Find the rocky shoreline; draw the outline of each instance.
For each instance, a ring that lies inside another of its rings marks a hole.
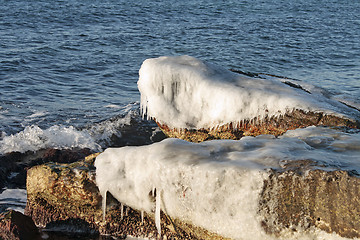
[[[13,152],[0,156],[0,189],[2,189],[0,193],[5,189],[26,189],[27,170],[35,166],[38,166],[49,162],[68,163],[75,162],[92,153],[90,149],[63,149],[63,150],[48,148],[50,149],[43,149],[36,152],[29,152],[23,153],[17,152]],[[31,217],[26,216],[17,211],[11,210],[6,210],[9,206],[5,205],[1,206],[0,221],[0,239],[41,239],[37,228],[33,228],[35,225]]]
[[[88,149],[76,151],[48,149],[41,152],[31,158],[30,165],[35,165],[21,170],[19,174],[27,170],[26,178],[27,202],[24,214],[13,210],[8,210],[1,213],[0,218],[0,239],[9,240],[20,239],[42,239],[40,232],[57,232],[63,235],[69,235],[69,239],[76,238],[76,236],[89,237],[112,236],[124,239],[128,236],[139,237],[156,238],[157,232],[153,214],[142,213],[137,210],[121,204],[109,194],[107,198],[108,208],[104,222],[101,206],[102,198],[96,186],[94,161],[97,154],[92,154],[85,157],[83,153],[87,153]],[[163,239],[202,239],[204,235],[209,239],[225,239],[204,229],[184,223],[161,212],[162,233]],[[27,159],[31,157],[27,154],[12,153],[6,156],[7,160],[15,155]],[[23,188],[23,181],[13,182],[12,188]],[[52,161],[47,161],[50,153],[55,153]],[[7,171],[15,169],[19,170],[20,166],[16,168],[10,167]],[[37,165],[40,161],[45,163]]]
[[[94,155],[71,163],[60,163],[50,162],[32,167],[28,170],[26,187],[28,192],[25,216],[15,211],[3,212],[0,217],[0,236],[4,239],[40,239],[39,231],[34,226],[51,231],[65,231],[83,236],[90,236],[109,235],[124,239],[129,235],[138,237],[157,238],[158,235],[153,214],[145,213],[123,205],[109,194],[107,198],[107,213],[104,221],[101,206],[101,196],[96,186],[95,179]],[[268,177],[264,181],[263,191],[261,191],[258,211],[262,218],[260,223],[263,229],[271,236],[280,236],[283,231],[297,232],[300,227],[305,231],[316,228],[329,232],[334,232],[345,238],[360,238],[360,200],[360,179],[357,173],[340,170],[320,169],[316,162],[309,160],[291,162],[281,170],[270,170]],[[161,211],[161,233],[163,239],[227,239],[202,228],[173,218]]]
[[[180,219],[179,215],[168,214],[164,208],[160,210],[161,192],[157,195],[154,185],[152,191],[146,190],[146,201],[156,206],[155,211],[140,210],[120,202],[108,192],[103,195],[99,192],[99,184],[96,180],[95,158],[100,154],[87,149],[45,149],[34,152],[19,153],[15,152],[0,156],[0,189],[5,187],[27,189],[27,201],[24,214],[11,210],[0,213],[0,239],[10,240],[21,239],[42,239],[46,230],[88,238],[113,237],[124,240],[127,236],[142,237],[153,239],[229,239],[223,232],[212,230],[194,223],[186,218]],[[257,177],[251,201],[256,205],[256,216],[254,221],[266,238],[275,239],[296,234],[309,234],[313,231],[332,233],[345,238],[360,238],[360,173],[352,169],[345,170],[340,166],[328,164],[316,159],[316,153],[314,158],[297,159],[295,155],[286,155],[293,159],[282,159],[283,154],[276,160],[283,161],[281,167],[265,167],[258,162],[247,159],[248,163],[238,168],[229,166],[236,179],[235,185],[240,185],[239,181],[252,175],[240,175],[256,170],[260,172]],[[312,126],[334,127],[345,130],[360,129],[359,112],[355,109],[355,118],[329,111],[310,111],[295,108],[281,114],[265,114],[263,118],[243,119],[238,122],[206,128],[169,127],[166,122],[156,116],[151,116],[165,135],[171,138],[177,138],[197,143],[209,140],[220,139],[238,140],[246,136],[270,135],[275,139],[290,130]],[[122,139],[117,139],[120,145],[146,145],[166,138],[162,133],[153,135],[153,131],[148,131],[140,126],[136,126],[136,130],[146,133],[147,137],[137,136],[137,132],[125,131]],[[209,152],[203,147],[198,159],[188,165],[182,166],[191,168],[205,156],[217,155],[213,158],[220,163],[226,160],[217,158],[231,155],[235,158],[248,153],[239,151],[227,152],[223,150],[216,152],[221,146],[209,146]],[[182,197],[184,202],[186,189],[182,189],[182,178],[186,173],[180,172],[174,182],[168,179],[176,187],[176,197]],[[259,144],[259,149],[267,144],[260,142],[253,145],[249,142],[244,142],[243,149],[254,148]],[[198,153],[197,144],[195,150],[182,142],[175,146]],[[220,193],[241,196],[243,189],[239,187],[236,192],[226,190]],[[119,160],[115,153],[111,152],[104,158],[98,157],[99,161],[112,159]],[[124,168],[114,169],[114,175],[126,174]],[[190,200],[197,201],[202,198],[197,191]],[[232,221],[239,225],[234,216],[238,216],[230,210],[227,216],[233,217]],[[137,173],[140,167],[145,171],[140,160],[136,169],[129,170]],[[127,142],[126,135],[136,135],[132,142]],[[299,90],[297,85],[285,82],[284,84]],[[296,144],[303,144],[310,149],[311,145],[297,140]],[[243,205],[242,198],[236,198],[237,204]],[[159,145],[160,152],[167,145]],[[217,209],[206,209],[206,212],[217,211]],[[260,106],[261,109],[267,111],[266,106]],[[268,96],[270,100],[267,104],[271,104],[272,96]],[[337,151],[347,151],[347,148],[341,150],[333,148]],[[105,164],[105,175],[109,174]],[[300,87],[300,91],[310,93]],[[273,150],[274,146],[264,150]],[[209,161],[203,165],[212,165]],[[106,204],[102,203],[106,196]],[[184,158],[194,156],[190,154]],[[286,144],[286,139],[281,143]]]
[[[159,238],[153,213],[148,213],[126,206],[118,201],[108,193],[107,200],[107,210],[104,222],[102,207],[102,198],[95,181],[95,170],[94,162],[97,155],[88,149],[76,149],[70,150],[47,149],[32,153],[10,153],[0,158],[1,186],[11,188],[27,188],[27,203],[24,215],[11,209],[0,214],[0,238],[5,239],[41,239],[41,232],[46,231],[70,234],[74,236],[92,237],[111,236],[123,239],[127,236],[144,237],[152,239]],[[347,171],[324,165],[316,160],[305,159],[300,161],[289,161],[280,169],[269,169],[268,175],[264,181],[258,204],[258,213],[261,217],[260,224],[263,230],[270,236],[281,237],[284,232],[296,233],[300,229],[305,232],[317,229],[330,233],[335,233],[342,237],[349,238],[360,238],[360,193],[360,182],[359,173],[355,171]],[[161,233],[162,239],[228,239],[220,235],[188,222],[184,222],[161,211]],[[239,135],[231,129],[223,128],[221,133],[228,139],[237,139],[242,137],[243,132]],[[193,136],[185,134],[181,136],[171,136],[193,141]],[[208,137],[196,138],[195,142],[223,137]],[[349,123],[347,120],[335,119],[333,123]],[[359,127],[351,121],[348,127]],[[260,132],[250,132],[257,136]],[[205,131],[199,131],[202,135]],[[165,128],[165,133],[169,135]]]

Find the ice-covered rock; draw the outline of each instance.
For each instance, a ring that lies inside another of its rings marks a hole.
[[[141,107],[144,115],[155,120],[165,133],[169,136],[197,142],[209,139],[223,138],[238,139],[243,136],[265,134],[279,135],[290,129],[315,125],[340,126],[359,127],[359,111],[326,97],[319,92],[311,92],[290,81],[291,80],[267,76],[250,77],[245,75],[239,74],[189,56],[178,56],[176,57],[162,57],[145,60],[139,72],[138,88],[141,94]]]
[[[161,142],[146,146],[136,147],[110,148],[98,156],[95,162],[96,170],[96,182],[103,197],[108,192],[121,202],[135,209],[155,214],[155,222],[159,220],[156,214],[160,209],[173,219],[178,219],[186,223],[200,227],[224,237],[235,239],[274,239],[278,237],[288,239],[301,239],[312,238],[326,234],[318,229],[334,232],[346,237],[360,237],[360,226],[358,222],[359,197],[358,190],[360,167],[359,161],[360,151],[360,133],[347,134],[340,131],[317,127],[308,128],[291,131],[278,138],[268,135],[253,137],[245,137],[238,141],[230,140],[215,140],[196,144],[177,139],[166,139]],[[324,238],[331,239],[330,233]],[[334,210],[334,205],[342,208]]]
[[[102,198],[95,182],[95,169],[93,165],[93,159],[97,154],[90,156],[84,161],[69,164],[49,163],[33,167],[28,171],[27,182],[27,205],[25,210],[25,214],[31,216],[37,226],[52,231],[63,233],[92,237],[99,234],[109,235],[123,238],[126,236],[134,236],[151,238],[156,236],[158,232],[153,214],[149,214],[133,208],[119,202],[109,194],[107,197],[107,210],[104,221],[101,203]],[[169,239],[176,237],[180,239],[224,239],[202,228],[190,225],[169,217],[161,213],[161,233]]]
[[[338,130],[319,127],[310,127],[287,132],[279,137],[265,135],[254,137],[245,137],[237,141],[229,140],[215,140],[196,144],[177,139],[167,139],[155,144],[135,147],[111,148],[97,156],[93,155],[85,160],[69,164],[49,163],[33,167],[28,170],[27,185],[27,205],[25,213],[30,216],[38,226],[65,231],[80,231],[90,234],[107,234],[119,237],[127,235],[147,237],[154,240],[158,235],[159,230],[165,238],[190,239],[266,239],[270,240],[287,239],[307,240],[312,239],[338,239],[360,237],[359,212],[360,132],[345,133]],[[106,193],[106,212],[103,220],[102,203]],[[94,156],[96,167],[92,164]]]

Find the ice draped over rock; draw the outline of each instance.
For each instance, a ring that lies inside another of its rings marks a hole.
[[[149,212],[159,212],[161,202],[161,210],[173,218],[198,226],[225,237],[229,237],[233,239],[273,239],[262,229],[261,222],[265,218],[270,229],[274,223],[269,220],[266,210],[277,203],[277,198],[272,196],[264,202],[261,197],[265,190],[264,182],[272,175],[269,169],[280,172],[290,169],[307,172],[304,176],[308,175],[310,170],[319,169],[327,171],[344,170],[360,172],[360,166],[358,159],[360,152],[360,133],[354,134],[347,134],[340,131],[316,127],[309,128],[290,131],[283,136],[277,138],[267,135],[255,137],[245,137],[238,141],[230,140],[218,140],[208,141],[197,144],[177,139],[166,139],[161,142],[146,146],[115,148],[109,148],[97,157],[95,162],[96,170],[96,182],[101,193],[109,192],[122,203],[138,210]],[[312,219],[317,217],[307,213],[306,218]],[[259,212],[259,203],[261,208],[265,212]],[[274,189],[276,184],[267,186]],[[306,203],[312,206],[319,203]],[[288,239],[298,239],[294,236]]]
[[[325,168],[330,171],[341,170],[360,172],[358,161],[359,151],[359,133],[347,134],[340,131],[323,128],[310,127],[289,132],[279,138],[269,135],[255,137],[245,137],[238,141],[226,140],[205,142],[198,144],[190,143],[177,139],[167,139],[149,146],[116,148],[108,149],[97,157],[95,162],[96,170],[96,182],[103,197],[108,191],[122,203],[139,210],[149,212],[155,212],[155,222],[160,223],[160,208],[171,217],[198,226],[225,237],[247,239],[254,237],[260,239],[271,239],[266,232],[278,233],[282,227],[282,221],[272,221],[268,215],[277,200],[272,200],[273,189],[268,191],[266,183],[272,175],[270,169],[280,172],[294,167],[299,171],[303,171]],[[276,78],[252,78],[240,75],[189,56],[163,57],[145,60],[141,68],[138,84],[141,95],[141,105],[143,113],[170,128],[193,129],[215,128],[227,124],[237,124],[242,121],[262,121],[301,110],[301,114],[308,114],[313,118],[317,118],[316,112],[321,112],[320,116],[328,114],[334,116],[335,121],[353,114],[352,109],[338,102],[330,100],[319,93],[311,93],[291,83],[285,83]],[[303,219],[290,219],[302,227],[316,224],[311,212]]]
[[[284,84],[285,79],[271,78],[250,77],[232,72],[219,66],[214,65],[189,56],[166,56],[144,60],[139,73],[138,87],[141,94],[141,107],[144,114],[171,128],[185,128],[192,129],[211,128],[228,124],[235,126],[243,121],[261,121],[267,118],[280,116],[295,110],[301,110],[305,112],[320,112],[346,118],[353,115],[354,110],[338,102],[329,99],[320,93],[304,91],[304,89],[294,88],[294,84]]]
[[[208,141],[197,144],[171,138],[150,145],[109,148],[97,155],[78,163],[67,165],[49,163],[29,170],[27,179],[28,201],[26,211],[39,225],[74,218],[83,220],[100,233],[123,237],[129,234],[154,237],[189,239],[286,239],[306,240],[315,238],[334,239],[360,237],[360,177],[360,131],[356,129],[309,126],[318,125],[359,127],[359,112],[339,102],[330,100],[311,86],[303,87],[279,78],[266,76],[252,78],[235,73],[188,56],[150,58],[144,62],[140,70],[139,86],[143,113],[156,120],[163,130],[172,127],[174,132],[203,134],[202,140],[209,140],[210,133],[215,138],[228,138],[233,136],[239,140],[220,140]],[[245,131],[256,137],[245,136]],[[230,128],[241,128],[241,132]],[[262,129],[254,134],[255,128]]]

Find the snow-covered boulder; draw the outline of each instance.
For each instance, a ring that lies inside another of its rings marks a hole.
[[[168,139],[155,144],[136,147],[110,148],[102,153],[71,164],[49,163],[33,167],[27,171],[27,206],[24,214],[31,216],[36,225],[52,230],[68,231],[85,234],[105,234],[122,238],[128,235],[145,237],[156,240],[160,231],[164,239],[219,239],[262,239],[266,240],[295,239],[299,240],[316,239],[336,239],[360,237],[360,207],[358,199],[360,198],[360,162],[360,132],[346,133],[337,130],[319,127],[311,127],[287,132],[279,137],[269,136],[245,137],[237,141],[229,140],[215,140],[196,144],[177,139]]]
[[[239,139],[241,136],[267,134],[282,135],[286,130],[315,125],[359,127],[359,111],[339,102],[329,99],[319,92],[312,89],[301,88],[297,83],[293,83],[288,79],[266,76],[251,77],[233,72],[223,68],[189,56],[178,56],[174,57],[162,57],[145,60],[140,68],[138,86],[141,96],[141,107],[144,115],[155,120],[163,131],[169,136],[197,142],[209,139]]]
[[[359,208],[360,179],[357,177],[360,171],[360,133],[351,134],[320,127],[310,127],[287,132],[278,138],[268,135],[253,137],[245,137],[239,140],[216,140],[199,143],[191,143],[178,139],[166,139],[161,142],[150,145],[137,147],[109,148],[96,158],[96,182],[103,197],[109,193],[123,204],[146,213],[153,213],[157,229],[161,232],[160,211],[170,218],[179,220],[192,226],[200,227],[223,237],[234,239],[341,239],[337,234],[328,234],[322,231],[333,232],[345,237],[360,237]],[[105,204],[103,210],[107,216]]]
[[[104,235],[108,235],[123,239],[127,236],[145,237],[152,239],[156,239],[157,231],[153,215],[151,212],[146,213],[122,203],[113,198],[109,193],[106,199],[107,205],[107,211],[104,219],[103,217],[102,204],[102,198],[95,182],[95,168],[93,164],[94,159],[98,154],[89,155],[85,160],[69,164],[53,163],[53,162],[33,167],[28,170],[27,179],[27,202],[25,214],[31,217],[37,226],[47,229],[44,231],[53,231],[72,236],[73,233],[75,239],[80,236],[91,239],[95,238],[99,238],[99,234]],[[223,238],[215,235],[202,228],[187,224],[165,215],[161,213],[162,236],[168,239],[201,239],[222,240]],[[8,232],[2,233],[0,228],[0,239],[3,233],[8,235]],[[2,222],[0,214],[0,227]]]

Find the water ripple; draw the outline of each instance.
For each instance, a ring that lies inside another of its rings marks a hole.
[[[95,122],[97,118],[109,118],[117,113],[101,107],[113,103],[124,105],[138,100],[139,95],[136,84],[141,63],[147,58],[163,55],[174,55],[187,54],[230,68],[234,67],[247,72],[262,72],[290,77],[324,87],[334,93],[340,93],[343,98],[356,99],[359,103],[360,89],[360,22],[358,17],[359,1],[322,1],[310,0],[300,1],[290,0],[285,2],[256,0],[234,1],[206,1],[202,0],[178,1],[139,1],[111,0],[95,2],[75,0],[51,1],[28,1],[22,0],[0,1],[0,102],[13,102],[22,108],[10,107],[2,121],[1,129],[9,129],[8,126],[17,126],[21,129],[21,120],[13,120],[33,114],[30,108],[48,112],[48,128],[56,121],[64,121],[74,115],[81,124],[86,124],[89,119],[84,118],[91,111]],[[66,109],[66,114],[60,111]]]

